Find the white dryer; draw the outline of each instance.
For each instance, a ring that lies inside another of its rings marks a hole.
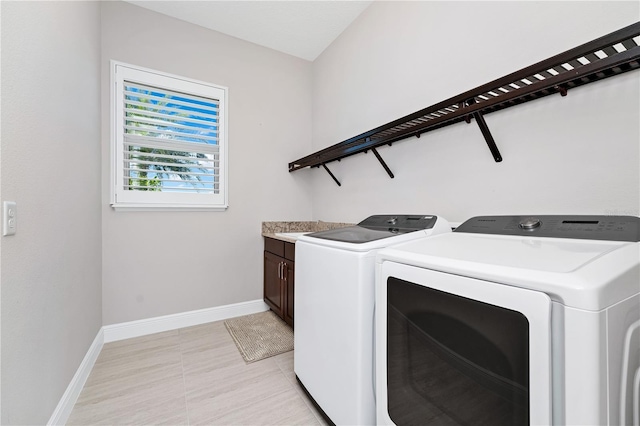
[[[301,237],[296,241],[295,296],[294,371],[299,381],[331,421],[339,425],[375,425],[375,410],[373,364],[373,334],[375,279],[375,256],[379,249],[403,242],[426,238],[432,235],[452,232],[449,223],[444,219],[430,215],[377,215],[368,218],[354,226],[310,234]]]
[[[640,218],[624,216],[491,216],[471,218],[451,233],[384,249],[378,253],[376,269],[376,370],[377,424],[416,425],[639,425],[640,388]]]

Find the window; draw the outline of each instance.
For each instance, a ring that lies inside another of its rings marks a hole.
[[[112,77],[114,93],[112,97],[113,130],[112,141],[113,164],[112,171],[112,206],[116,209],[199,209],[224,210],[227,206],[227,185],[226,88],[112,61]]]

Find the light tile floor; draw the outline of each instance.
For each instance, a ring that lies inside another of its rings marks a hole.
[[[245,363],[222,321],[212,323],[105,344],[71,414],[67,424],[76,425],[116,424],[121,425],[141,424],[150,425],[162,424],[177,425],[327,425],[297,382],[293,369],[293,351],[249,364]]]

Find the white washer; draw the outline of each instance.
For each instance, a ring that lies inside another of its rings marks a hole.
[[[376,388],[378,424],[448,424],[457,425],[470,424],[639,425],[640,390],[640,218],[625,216],[496,216],[471,218],[450,234],[400,245],[379,252],[376,268]]]
[[[340,425],[375,425],[375,411],[373,365],[373,325],[375,282],[375,254],[383,247],[452,231],[449,224],[445,219],[430,215],[379,215],[370,217],[355,226],[309,234],[301,237],[296,241],[295,296],[294,370],[299,381],[333,423]]]

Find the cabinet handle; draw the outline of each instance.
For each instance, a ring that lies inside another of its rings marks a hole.
[[[285,273],[285,269],[287,266],[287,264],[285,263],[283,263],[282,276],[282,278],[285,282],[287,279],[287,277]]]

